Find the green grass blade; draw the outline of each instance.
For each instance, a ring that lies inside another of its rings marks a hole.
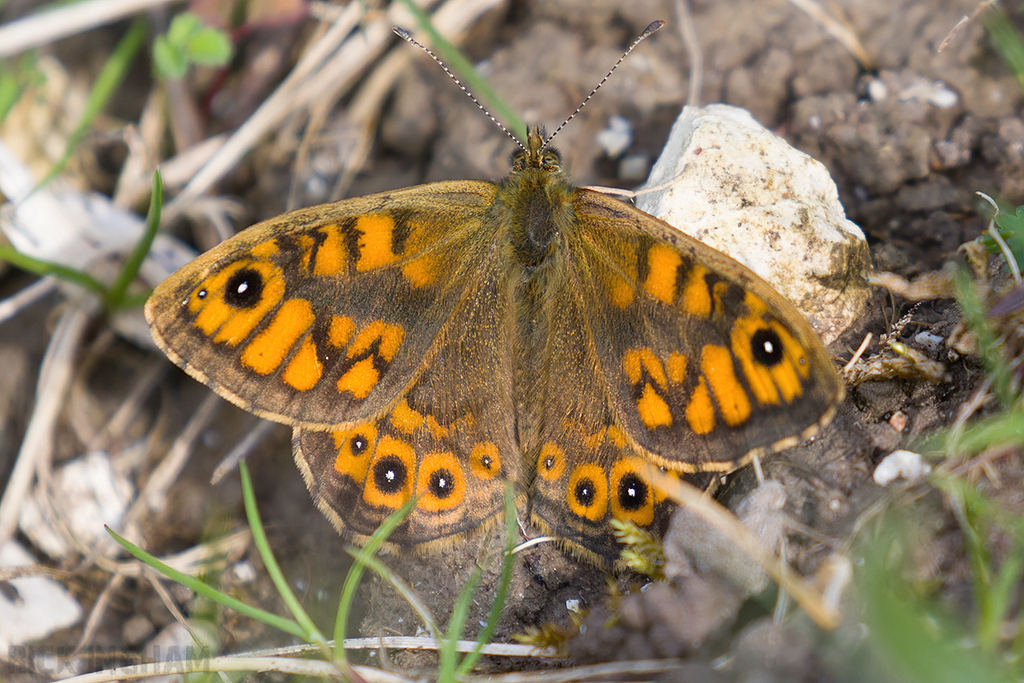
[[[205,598],[248,617],[259,621],[279,630],[304,639],[306,635],[301,626],[295,622],[253,606],[247,604],[208,585],[196,578],[183,573],[162,562],[155,557],[125,539],[107,527],[107,531],[119,545],[136,558],[161,573]]]
[[[496,594],[489,613],[486,625],[477,638],[477,646],[462,661],[456,672],[457,677],[467,675],[481,655],[482,648],[491,640],[506,601],[516,558],[513,553],[517,540],[517,530],[516,511],[513,488],[511,483],[506,483],[504,492],[505,498],[505,536],[506,542],[501,573],[498,583]]]
[[[0,260],[4,260],[21,269],[40,276],[54,276],[62,280],[74,283],[101,296],[105,295],[106,289],[103,284],[85,272],[57,263],[35,258],[21,253],[9,245],[0,245]]]
[[[429,611],[411,588],[374,555],[370,555],[360,549],[350,546],[345,549],[348,554],[374,572],[384,580],[388,582],[406,601],[417,614],[431,637],[440,642],[442,638],[440,631]]]
[[[1023,91],[1024,89],[1024,42],[1014,25],[1010,21],[1002,7],[994,3],[989,5],[984,14],[984,24],[996,49],[1012,71],[1017,77]]]
[[[1011,374],[991,324],[987,317],[987,311],[971,278],[969,273],[965,267],[959,267],[954,277],[954,285],[958,302],[965,320],[977,337],[978,347],[987,372],[991,378],[993,390],[1003,406],[1008,408],[1014,404]]]
[[[948,457],[958,454],[970,455],[982,452],[993,446],[1013,443],[1024,446],[1024,412],[1019,408],[1013,408],[1004,412],[979,419],[958,433],[952,433],[948,430],[937,432],[921,439],[917,448],[924,452],[940,453]]]
[[[0,69],[0,123],[4,120],[28,88],[45,82],[45,77],[38,67],[35,54],[29,51],[20,58],[17,65],[10,69]]]
[[[302,638],[325,649],[326,640],[306,613],[291,589],[272,552],[258,513],[250,476],[246,464],[241,462],[239,468],[242,481],[243,500],[246,514],[254,541],[270,577],[285,604],[303,631]]]
[[[439,653],[439,667],[438,682],[443,683],[455,683],[455,667],[458,660],[457,645],[464,631],[473,595],[482,577],[483,571],[478,564],[470,574],[459,593],[449,618],[448,631],[442,643]]]
[[[115,308],[125,305],[127,289],[136,276],[145,258],[149,252],[159,228],[162,207],[163,191],[162,178],[158,169],[153,173],[153,179],[150,205],[142,235],[124,264],[116,280],[107,294],[108,307]]]
[[[932,683],[963,683],[967,681],[982,683],[1013,680],[996,660],[983,654],[962,627],[961,621],[944,613],[936,603],[918,597],[903,577],[899,561],[893,558],[906,557],[914,542],[909,531],[914,523],[907,519],[890,519],[880,534],[863,546],[863,564],[858,572],[863,598],[864,619],[882,667],[894,681],[928,681]]]
[[[70,159],[76,147],[85,136],[95,119],[113,96],[122,82],[136,56],[143,45],[148,34],[148,21],[146,17],[140,16],[134,20],[128,31],[118,44],[97,77],[87,99],[85,109],[75,129],[69,137],[63,157],[54,165],[37,187],[44,186],[61,173]]]
[[[363,562],[358,561],[349,572],[342,590],[334,631],[335,647],[335,661],[345,661],[344,644],[348,618],[356,591],[366,566]],[[408,515],[416,505],[418,498],[413,497],[387,518],[382,523],[364,546],[363,553],[372,556],[376,554],[388,537]]]

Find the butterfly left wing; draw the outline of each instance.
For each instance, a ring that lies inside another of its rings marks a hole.
[[[618,552],[606,526],[610,518],[628,519],[653,529],[663,525],[667,507],[636,473],[631,455],[676,472],[728,472],[744,464],[751,456],[795,445],[830,419],[844,391],[838,373],[816,334],[800,313],[766,283],[740,264],[631,206],[592,191],[577,190],[573,225],[559,226],[565,242],[559,250],[561,279],[548,316],[545,374],[536,399],[544,414],[526,452],[536,456],[537,475],[532,492],[533,515],[541,526],[560,535],[578,552],[612,561]]]
[[[787,448],[810,436],[832,416],[845,391],[840,376],[816,332],[796,308],[747,267],[625,203],[589,190],[580,190],[576,203],[579,220],[577,261],[569,265],[575,281],[576,305],[588,313],[586,324],[614,420],[642,456],[676,471],[731,471],[754,456]]]
[[[452,540],[495,519],[503,507],[503,482],[516,484],[519,504],[524,503],[523,469],[513,431],[512,356],[504,227],[486,219],[497,188],[489,183],[462,181],[427,185],[295,211],[254,226],[192,262],[158,287],[145,308],[155,339],[170,358],[227,399],[263,417],[294,425],[294,456],[319,507],[343,534],[362,540],[412,495],[419,495],[418,505],[392,537],[395,544],[423,546]]]

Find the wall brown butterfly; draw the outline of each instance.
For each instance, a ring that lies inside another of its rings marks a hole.
[[[725,472],[812,435],[831,418],[844,393],[841,379],[815,331],[794,307],[746,267],[626,203],[571,183],[557,153],[534,127],[513,157],[511,174],[498,184],[474,181],[439,182],[293,211],[257,224],[191,262],[160,285],[144,307],[155,340],[171,360],[228,400],[260,416],[294,426],[293,454],[317,505],[343,535],[362,541],[411,496],[420,496],[411,514],[388,540],[393,546],[422,548],[453,542],[496,521],[502,514],[504,482],[513,482],[519,510],[577,554],[606,565],[619,555],[608,521],[617,517],[654,530],[663,526],[671,507],[635,470],[634,458],[680,473]]]

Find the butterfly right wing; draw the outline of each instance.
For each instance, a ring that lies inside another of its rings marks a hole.
[[[318,429],[340,428],[372,419],[398,399],[422,369],[443,325],[447,324],[472,283],[479,280],[488,250],[494,248],[494,231],[485,225],[486,211],[493,201],[495,186],[480,182],[453,182],[428,185],[293,211],[253,226],[197,258],[158,286],[144,308],[156,343],[177,365],[230,401],[267,419]]]
[[[383,520],[413,496],[418,496],[416,505],[388,540],[398,546],[428,546],[453,543],[469,533],[484,529],[501,516],[504,507],[503,486],[507,480],[515,483],[517,509],[525,506],[525,472],[516,437],[512,390],[513,358],[509,322],[508,271],[499,268],[493,252],[480,265],[478,278],[469,289],[473,294],[460,300],[436,336],[428,363],[413,385],[387,413],[336,431],[317,431],[297,426],[293,439],[295,458],[316,504],[341,533],[360,542],[374,532]]]
[[[318,506],[344,535],[360,540],[369,536],[386,516],[417,494],[417,506],[390,540],[397,545],[427,545],[453,540],[496,519],[504,507],[503,482],[514,481],[520,506],[525,502],[524,472],[514,433],[509,286],[501,227],[485,220],[496,189],[489,183],[457,182],[429,185],[296,211],[254,226],[197,259],[160,286],[145,307],[156,341],[172,360],[227,399],[266,418],[294,425],[294,457]]]

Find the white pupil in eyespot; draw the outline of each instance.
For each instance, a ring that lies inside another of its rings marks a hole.
[[[243,282],[238,285],[237,289],[237,293],[239,294],[243,294],[248,288],[248,284],[247,282]]]

